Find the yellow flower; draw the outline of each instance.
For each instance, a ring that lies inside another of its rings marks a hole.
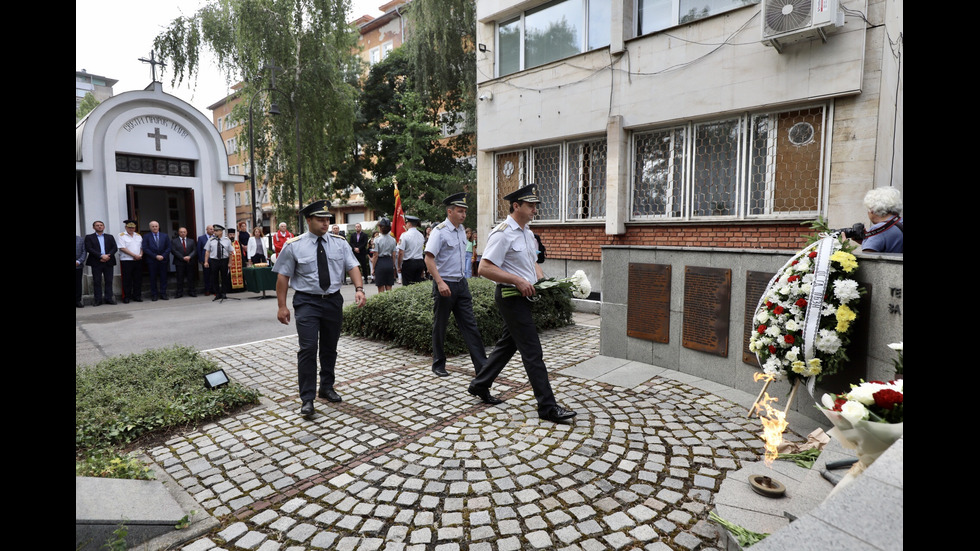
[[[858,267],[855,255],[842,251],[837,251],[831,255],[830,260],[840,264],[844,272],[849,273]]]
[[[850,322],[857,318],[854,311],[849,308],[846,304],[839,306],[836,312],[836,317],[838,322],[836,328],[837,332],[845,332],[849,329]]]
[[[793,372],[799,374],[803,374],[805,365],[803,361],[798,360],[791,363],[791,367]]]
[[[808,361],[807,374],[811,376],[819,375],[822,370],[820,358],[813,358]]]

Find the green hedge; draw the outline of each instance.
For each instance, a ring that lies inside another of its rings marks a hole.
[[[386,341],[396,346],[402,346],[424,355],[432,355],[431,333],[434,322],[433,311],[432,282],[423,282],[373,296],[362,309],[350,304],[344,308],[343,330],[345,334]],[[470,278],[469,285],[473,300],[473,311],[485,345],[490,348],[502,335],[503,323],[494,301],[494,282],[481,278]],[[538,331],[571,325],[572,321],[572,309],[570,295],[557,289],[540,294],[541,298],[533,303],[532,311]],[[466,352],[466,345],[452,316],[446,334],[445,349],[446,355],[454,355]]]
[[[259,392],[233,383],[215,391],[204,388],[204,374],[218,369],[213,362],[202,357],[192,348],[176,346],[127,356],[107,359],[94,366],[76,366],[76,454],[91,450],[104,450],[129,443],[143,435],[221,416],[241,406],[258,402]]]

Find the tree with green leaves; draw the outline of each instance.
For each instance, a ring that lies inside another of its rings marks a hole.
[[[100,103],[91,92],[86,93],[76,110],[76,123],[78,122],[96,107],[100,104]]]
[[[410,38],[403,47],[407,52],[414,77],[413,87],[426,104],[438,104],[444,112],[448,123],[461,126],[465,132],[456,139],[456,149],[471,147],[475,128],[476,82],[476,53],[475,49],[476,15],[475,0],[413,0],[407,8],[408,26],[411,30]]]
[[[440,122],[440,102],[428,103],[413,89],[410,67],[405,51],[398,49],[372,68],[364,83],[361,97],[358,135],[362,145],[362,160],[364,168],[370,171],[373,177],[361,186],[368,204],[376,210],[388,214],[394,211],[394,184],[398,183],[403,210],[424,220],[440,221],[446,216],[441,201],[447,195],[475,188],[475,171],[464,157],[469,153],[454,148],[452,142],[443,139]]]
[[[211,0],[192,15],[178,17],[154,40],[155,47],[162,60],[168,61],[173,85],[199,76],[201,54],[210,50],[229,82],[245,82],[240,92],[245,101],[237,105],[231,116],[247,123],[250,102],[255,98],[254,131],[257,182],[272,181],[271,197],[277,208],[277,219],[288,219],[295,216],[300,186],[304,205],[317,198],[331,198],[335,191],[341,191],[359,183],[359,169],[350,167],[355,164],[356,146],[353,133],[360,61],[356,54],[357,33],[346,21],[350,0]],[[273,102],[277,104],[281,116],[265,115]],[[247,148],[248,139],[240,139],[241,148]]]

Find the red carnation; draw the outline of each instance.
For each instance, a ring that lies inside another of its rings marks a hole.
[[[793,282],[798,280],[801,278],[797,275],[791,275],[793,276],[789,276],[787,279],[788,282]]]
[[[776,352],[776,347],[773,345],[769,345],[768,348],[771,354],[775,354]]]
[[[874,393],[873,397],[877,406],[883,409],[890,410],[897,404],[903,403],[903,394],[892,389],[883,389]]]
[[[792,334],[788,334],[784,336],[784,339],[786,343],[791,345],[795,342],[795,338]]]
[[[766,329],[767,329],[765,325],[760,325],[757,330],[758,332],[758,333],[762,334],[765,333]]]
[[[777,315],[781,315],[785,311],[784,307],[780,306],[776,306],[773,310],[773,313]]]
[[[814,258],[817,256],[817,252],[815,251],[811,251],[808,255],[809,258]]]
[[[806,307],[807,303],[806,299],[802,298],[799,298],[795,303],[796,306],[802,307]]]
[[[842,406],[847,403],[848,399],[840,397],[835,400],[833,410],[836,411],[842,411]]]

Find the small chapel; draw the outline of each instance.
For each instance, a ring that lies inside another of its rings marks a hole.
[[[108,233],[116,235],[124,231],[123,220],[130,219],[137,221],[137,232],[147,233],[151,221],[160,222],[161,231],[176,237],[179,227],[186,227],[190,236],[204,235],[206,226],[216,223],[235,228],[234,184],[242,182],[243,176],[230,173],[225,145],[218,131],[210,119],[185,101],[165,92],[162,83],[154,81],[146,89],[124,92],[109,98],[100,104],[76,125],[76,233],[83,236],[92,232],[93,221],[102,220]]]

